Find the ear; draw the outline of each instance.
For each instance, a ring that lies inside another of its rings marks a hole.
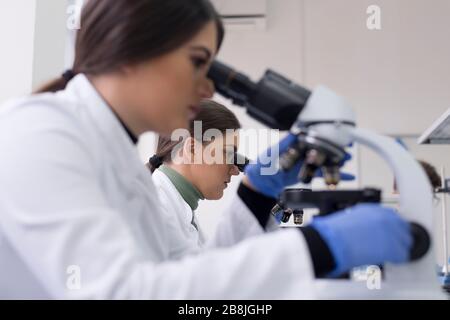
[[[183,147],[183,157],[189,161],[189,163],[192,163],[194,158],[195,152],[195,139],[194,139],[191,137],[187,137],[184,142]]]

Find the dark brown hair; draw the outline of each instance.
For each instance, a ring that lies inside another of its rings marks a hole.
[[[424,170],[432,186],[433,190],[435,190],[441,187],[441,178],[434,167],[430,164],[424,161],[420,160],[419,161],[419,162]]]
[[[194,122],[201,121],[202,125],[202,137],[205,132],[211,129],[215,129],[225,134],[227,129],[240,129],[241,127],[240,123],[236,116],[229,109],[222,105],[211,100],[205,99],[200,104],[200,110],[190,124],[189,132],[191,137],[194,137]],[[180,144],[180,141],[174,141],[167,137],[163,137],[159,136],[156,153],[150,160],[147,165],[153,173],[162,163],[171,161],[171,154],[175,147]]]
[[[55,92],[64,89],[71,77],[78,73],[83,73],[89,75],[98,75],[120,70],[122,66],[137,64],[162,55],[179,47],[193,37],[209,22],[215,21],[217,28],[219,50],[224,36],[224,28],[219,16],[209,0],[89,0],[83,9],[81,17],[81,28],[77,33],[75,49],[75,60],[72,70],[40,88],[36,93],[49,92]]]
[[[428,179],[432,187],[433,191],[435,191],[442,186],[442,183],[441,178],[437,172],[434,166],[433,166],[427,162],[422,160],[418,160],[418,161],[422,168],[425,172]],[[395,178],[394,180],[394,184],[393,188],[396,192],[397,190],[397,186]]]

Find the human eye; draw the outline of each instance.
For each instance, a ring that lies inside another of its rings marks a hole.
[[[193,65],[196,69],[200,69],[205,66],[207,65],[208,61],[206,58],[202,57],[191,57],[191,60]]]

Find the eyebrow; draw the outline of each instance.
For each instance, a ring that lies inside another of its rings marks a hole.
[[[191,46],[193,47],[189,47],[193,50],[203,51],[207,56],[208,61],[212,56],[212,54],[210,50],[205,47],[201,46]]]

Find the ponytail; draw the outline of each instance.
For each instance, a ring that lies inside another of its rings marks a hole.
[[[75,72],[71,70],[66,70],[60,77],[53,80],[45,84],[33,93],[37,94],[49,92],[53,93],[65,89],[68,83],[71,79],[75,77],[76,73]]]
[[[172,152],[176,146],[180,143],[181,139],[180,141],[172,141],[171,139],[167,138],[160,137],[158,141],[157,152],[157,153],[150,158],[148,163],[147,165],[150,170],[152,173],[157,169],[164,163],[167,162],[171,162],[171,156]]]
[[[163,159],[159,156],[156,154],[149,159],[148,166],[152,173],[157,169],[163,164]]]

